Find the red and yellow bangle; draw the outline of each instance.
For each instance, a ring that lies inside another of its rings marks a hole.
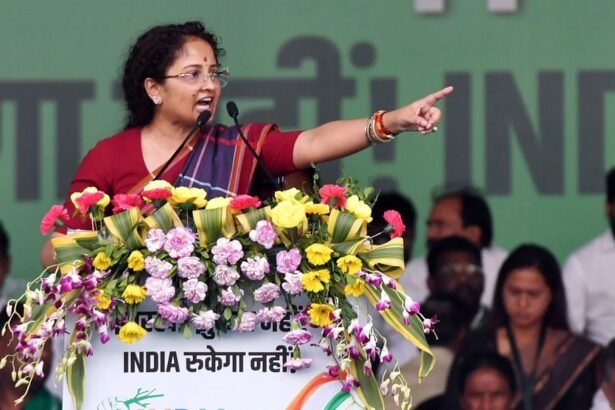
[[[386,112],[387,111],[381,110],[377,111],[374,115],[374,119],[376,123],[376,129],[378,133],[380,138],[385,139],[390,139],[396,135],[398,134],[392,132],[386,128],[384,124],[383,117]]]

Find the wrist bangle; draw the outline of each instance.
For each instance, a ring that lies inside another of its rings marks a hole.
[[[369,145],[384,143],[390,142],[396,138],[393,134],[386,134],[379,128],[377,117],[382,115],[383,111],[379,111],[369,117],[366,123],[364,131],[367,141]]]
[[[395,136],[398,134],[392,132],[385,127],[383,119],[384,115],[387,111],[381,110],[374,114],[375,119],[379,130],[383,135],[388,136]]]

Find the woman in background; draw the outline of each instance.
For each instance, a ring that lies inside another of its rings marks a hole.
[[[508,358],[514,366],[519,392],[516,407],[524,410],[573,409],[590,409],[593,395],[599,385],[595,377],[596,363],[600,350],[598,346],[570,332],[566,315],[566,302],[560,268],[554,256],[545,248],[535,245],[522,245],[512,252],[501,267],[496,285],[492,311],[484,328],[468,335],[454,361],[449,378],[444,408],[449,409],[459,408],[457,402],[461,387],[456,383],[460,369],[474,353],[484,351],[496,352]]]

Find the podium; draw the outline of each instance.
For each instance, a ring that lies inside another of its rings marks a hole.
[[[260,324],[254,333],[227,332],[217,336],[214,330],[196,334],[190,339],[184,339],[173,325],[160,329],[153,329],[137,343],[128,346],[114,336],[104,345],[92,338],[94,354],[86,359],[85,399],[82,409],[111,410],[252,410],[303,409],[309,410],[336,409],[359,409],[364,408],[355,393],[341,392],[342,382],[321,375],[331,360],[318,346],[302,345],[302,357],[314,359],[310,368],[294,371],[284,368],[284,364],[291,356],[293,347],[283,342],[282,337],[290,330],[289,319],[275,324]],[[63,410],[76,410],[65,382]],[[154,312],[140,311],[135,322],[145,325]],[[313,345],[320,341],[320,329],[312,329]]]

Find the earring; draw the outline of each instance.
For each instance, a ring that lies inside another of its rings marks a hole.
[[[156,95],[157,96],[153,96],[152,99],[155,105],[158,105],[162,103],[162,101],[161,97]]]

